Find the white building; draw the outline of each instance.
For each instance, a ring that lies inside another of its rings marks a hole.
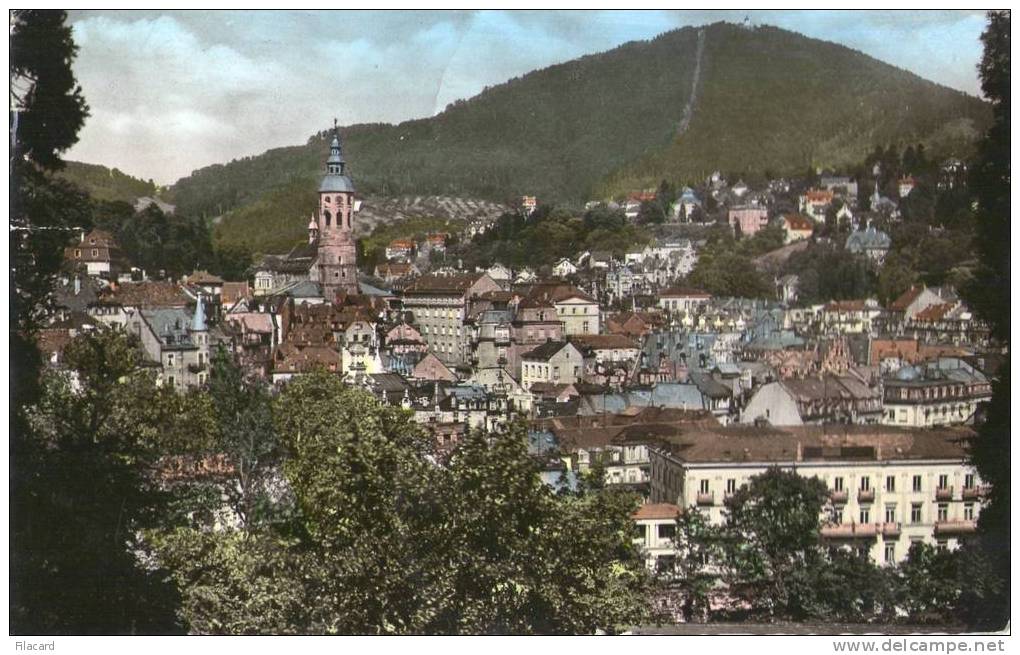
[[[754,435],[725,428],[711,432],[692,432],[649,449],[651,469],[651,503],[671,503],[703,512],[713,524],[724,522],[724,499],[772,466],[795,471],[801,476],[820,478],[830,490],[821,534],[828,543],[866,551],[877,563],[895,563],[905,558],[912,543],[918,541],[953,550],[975,532],[984,490],[975,469],[968,464],[964,443],[974,432],[963,428],[919,431],[884,427],[835,426],[790,428]]]
[[[935,426],[973,423],[979,405],[990,400],[992,395],[990,382],[984,374],[958,358],[943,358],[919,367],[903,366],[893,375],[885,377],[883,381],[884,416],[883,424],[922,428]]]
[[[584,368],[583,356],[580,350],[570,342],[556,341],[550,341],[521,356],[522,372],[521,383],[526,390],[538,382],[546,382],[556,384],[572,384],[581,380]]]
[[[712,296],[706,291],[696,289],[674,287],[659,293],[659,307],[666,311],[675,312],[690,312],[708,303]]]
[[[679,506],[669,503],[647,503],[638,508],[632,515],[635,526],[634,542],[642,548],[648,569],[653,571],[659,568],[671,567],[675,560],[676,553],[673,541],[676,530],[676,519],[681,510]]]
[[[575,274],[578,270],[576,265],[567,258],[561,258],[552,268],[552,273],[558,277],[566,277]]]

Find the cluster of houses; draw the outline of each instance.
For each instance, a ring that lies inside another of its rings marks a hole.
[[[723,521],[724,500],[755,474],[777,465],[822,478],[832,489],[824,538],[867,552],[880,563],[900,561],[915,540],[953,549],[973,532],[985,490],[966,458],[966,446],[991,394],[990,382],[1001,359],[985,327],[951,288],[912,288],[886,306],[867,298],[799,308],[787,302],[723,298],[681,284],[697,260],[696,243],[668,242],[627,253],[622,261],[591,252],[557,263],[549,277],[496,265],[474,272],[443,267],[424,274],[399,274],[395,266],[413,266],[414,243],[392,243],[392,260],[371,279],[355,272],[347,238],[354,213],[353,186],[346,174],[336,137],[307,242],[285,254],[266,256],[250,280],[228,281],[200,270],[178,281],[128,281],[96,266],[79,265],[87,254],[115,259],[116,247],[100,230],[86,235],[65,254],[72,268],[55,293],[53,318],[39,338],[50,364],[60,367],[63,347],[77,334],[107,324],[135,334],[159,383],[182,389],[206,384],[211,354],[224,347],[249,373],[279,388],[295,378],[322,368],[391,405],[406,409],[433,434],[440,453],[452,449],[470,429],[500,433],[513,421],[528,422],[529,449],[551,483],[571,482],[597,464],[605,469],[608,483],[630,487],[647,501],[634,516],[652,568],[672,558],[671,527],[679,511],[701,511],[713,521]],[[845,178],[823,179],[823,189],[808,192],[799,215],[782,217],[791,241],[811,231],[818,202],[856,195],[856,185]],[[746,234],[761,228],[769,219],[755,204],[763,195],[715,176],[709,188],[744,204],[730,208],[731,220]],[[681,191],[679,215],[688,216],[702,206],[692,190]],[[444,235],[429,235],[428,248],[444,247]]]

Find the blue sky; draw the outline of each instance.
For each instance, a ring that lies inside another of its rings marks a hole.
[[[341,123],[393,122],[433,115],[455,100],[479,93],[483,88],[539,68],[681,27],[723,20],[775,25],[817,38],[837,42],[950,87],[979,96],[976,66],[980,58],[984,14],[976,11],[671,11],[495,11],[292,11],[71,11],[70,19],[80,51],[74,68],[91,108],[91,116],[67,158],[117,167],[130,174],[168,184],[197,168],[263,152],[268,148],[299,144],[338,117]]]

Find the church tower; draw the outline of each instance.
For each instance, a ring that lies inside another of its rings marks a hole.
[[[359,293],[356,260],[356,245],[353,237],[354,185],[346,173],[346,163],[343,157],[338,131],[335,125],[329,156],[326,162],[325,173],[319,188],[318,236],[317,265],[324,296],[329,302],[333,302],[337,293],[341,291],[351,294]]]

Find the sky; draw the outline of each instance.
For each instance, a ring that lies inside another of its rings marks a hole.
[[[774,25],[847,46],[931,80],[974,95],[980,95],[976,70],[985,18],[980,11],[679,11],[517,11],[79,11],[68,12],[79,52],[73,68],[92,112],[67,159],[105,165],[159,184],[169,184],[203,166],[258,154],[270,148],[300,144],[337,118],[341,125],[371,122],[396,122],[435,115],[455,100],[473,96],[485,88],[537,69],[686,26],[724,21]]]

